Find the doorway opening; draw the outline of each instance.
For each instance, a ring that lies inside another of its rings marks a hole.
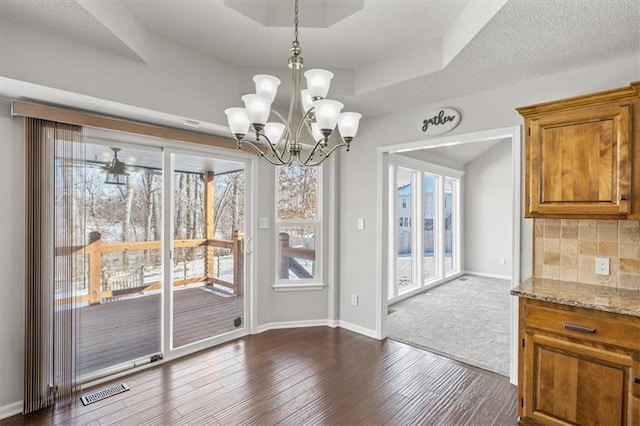
[[[473,364],[473,359],[453,353],[456,346],[467,349],[480,360],[487,355],[481,346],[475,347],[465,336],[479,335],[484,344],[494,346],[491,315],[501,320],[502,352],[499,370],[483,362],[475,362],[478,366],[509,376],[512,383],[516,383],[517,326],[516,303],[508,293],[520,281],[520,147],[521,131],[519,126],[380,148],[378,157],[381,210],[383,214],[379,237],[381,257],[381,281],[378,290],[380,306],[378,328],[379,336],[394,338]],[[430,339],[439,333],[451,346],[435,347]],[[486,334],[474,333],[472,327],[466,328],[467,334],[456,331],[456,326],[475,325]],[[412,226],[406,228],[403,211],[411,211]],[[410,263],[409,274],[401,275],[400,262]],[[491,314],[487,319],[481,319],[480,312]],[[427,333],[427,340],[420,340],[420,332]],[[499,303],[491,295],[495,291],[500,299]],[[419,313],[412,317],[405,312]]]

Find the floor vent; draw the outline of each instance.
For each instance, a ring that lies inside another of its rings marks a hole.
[[[94,403],[109,397],[129,390],[129,387],[125,383],[121,383],[89,394],[83,395],[80,399],[84,406]]]
[[[459,281],[467,281],[467,278],[459,278]]]

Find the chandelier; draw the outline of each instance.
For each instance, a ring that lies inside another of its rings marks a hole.
[[[342,112],[343,103],[326,98],[333,75],[329,70],[314,69],[304,72],[308,88],[301,90],[301,77],[303,66],[302,50],[298,38],[298,0],[295,0],[294,38],[288,63],[292,76],[292,89],[287,119],[275,110],[271,110],[271,105],[275,98],[280,80],[274,76],[262,74],[253,77],[257,93],[242,96],[245,108],[229,108],[225,110],[230,129],[237,143],[238,149],[244,144],[251,146],[262,157],[274,165],[279,166],[292,164],[311,167],[319,165],[335,151],[343,146],[349,152],[351,142],[356,135],[361,114],[353,112]],[[329,139],[337,125],[341,137],[340,141],[331,145]],[[302,143],[302,132],[308,133],[312,143]],[[247,139],[250,129],[253,129],[256,143]],[[272,112],[281,122],[267,122]]]

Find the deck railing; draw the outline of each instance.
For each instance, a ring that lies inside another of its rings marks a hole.
[[[291,270],[297,277],[302,279],[313,278],[314,274],[310,272],[303,266],[299,263],[297,259],[302,259],[315,261],[315,249],[310,249],[290,246],[290,235],[283,232],[279,234],[279,241],[281,253],[278,268],[278,277],[281,279],[289,279],[289,274]]]
[[[203,239],[186,239],[173,241],[173,249],[206,247],[205,266],[205,276],[177,279],[173,280],[173,286],[183,286],[200,282],[204,282],[208,285],[219,284],[231,289],[236,296],[242,296],[244,292],[244,255],[243,251],[244,233],[240,231],[234,231],[233,240]],[[122,286],[118,289],[108,284],[102,270],[102,255],[109,253],[123,253],[137,251],[157,250],[161,249],[161,241],[149,241],[114,243],[103,243],[99,232],[90,232],[86,246],[56,248],[55,255],[78,254],[86,254],[88,263],[88,294],[76,296],[71,299],[60,299],[55,302],[61,304],[87,302],[92,305],[101,303],[102,299],[115,297],[114,290],[125,290]],[[222,248],[231,250],[233,261],[233,282],[229,282],[215,276],[215,248]],[[141,277],[130,280],[140,284],[140,291],[146,291],[157,290],[161,288],[161,281],[147,282]]]

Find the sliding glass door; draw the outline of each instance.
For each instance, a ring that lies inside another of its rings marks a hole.
[[[173,235],[171,292],[172,306],[171,326],[172,330],[172,348],[178,348],[244,328],[245,309],[244,274],[245,184],[245,163],[198,155],[175,153],[172,157]]]
[[[73,310],[76,320],[77,352],[73,361],[83,383],[146,363],[155,361],[175,350],[184,353],[247,333],[246,320],[245,226],[248,209],[248,160],[202,148],[182,148],[174,142],[148,138],[141,141],[124,134],[115,135],[94,129],[86,129],[86,152],[83,159],[55,161],[53,181],[63,179],[58,171],[77,170],[77,186],[63,198],[54,200],[54,209],[74,208],[76,220],[71,224],[85,233],[85,243],[71,247],[56,247],[60,253],[71,253],[77,257],[73,295],[61,292],[55,296],[54,312]],[[136,140],[122,141],[128,137]]]
[[[81,377],[102,376],[113,370],[128,368],[134,363],[147,361],[161,353],[161,307],[162,259],[161,252],[162,202],[160,167],[162,162],[162,150],[158,148],[107,145],[92,143],[88,140],[86,144],[86,163],[70,165],[84,169],[84,179],[76,192],[84,201],[84,208],[77,213],[85,219],[86,240],[84,270],[80,271],[74,300],[56,298],[56,308],[61,309],[74,308],[77,314],[78,336],[77,368]]]
[[[460,182],[463,172],[445,168],[395,156],[390,156],[389,177],[389,218],[390,237],[393,244],[392,256],[389,267],[389,283],[388,298],[392,300],[406,294],[411,294],[423,287],[437,283],[452,275],[459,273],[460,267],[458,252],[459,242],[460,204]]]

